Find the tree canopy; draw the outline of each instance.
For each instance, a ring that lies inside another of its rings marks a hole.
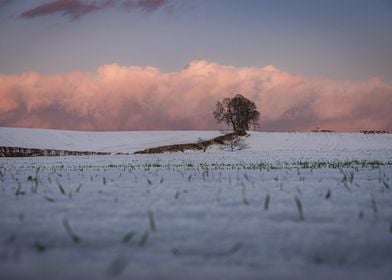
[[[232,127],[234,131],[245,130],[249,130],[249,127],[258,125],[260,114],[257,109],[255,103],[241,95],[242,94],[238,94],[231,98],[227,97],[222,100],[217,102],[215,110],[213,114],[218,123],[223,122]]]

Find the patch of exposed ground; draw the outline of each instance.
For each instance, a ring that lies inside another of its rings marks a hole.
[[[196,143],[189,143],[181,144],[167,145],[150,148],[140,151],[135,152],[135,154],[150,154],[178,152],[183,152],[189,150],[199,150],[206,151],[207,148],[214,144],[219,145],[224,145],[229,141],[239,136],[245,136],[247,135],[246,131],[237,131],[230,133],[213,138],[208,140],[200,141]]]
[[[104,152],[81,151],[53,150],[55,149],[36,149],[16,147],[0,147],[0,157],[25,157],[48,156],[67,156],[96,155],[108,155],[112,153]]]
[[[143,150],[135,152],[135,154],[150,154],[179,152],[183,152],[189,150],[197,150],[206,151],[207,148],[213,145],[223,145],[237,137],[247,135],[246,131],[237,131],[223,135],[207,140],[202,140],[195,143],[190,143],[167,145],[150,148]],[[59,150],[51,149],[37,149],[17,147],[0,147],[0,157],[25,157],[48,156],[69,156],[92,155],[108,155],[112,153],[106,152],[80,151]]]

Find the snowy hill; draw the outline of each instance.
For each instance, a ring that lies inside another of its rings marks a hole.
[[[220,135],[220,132],[212,131],[139,131],[97,132],[75,131],[42,129],[13,128],[0,128],[0,146],[42,149],[47,149],[81,151],[108,152],[123,152],[130,153],[151,147],[170,144],[196,142],[199,137],[208,139]]]
[[[221,135],[220,131],[156,131],[90,132],[73,131],[42,129],[16,128],[0,128],[0,146],[42,149],[52,149],[76,151],[113,152],[123,152],[132,153],[136,151],[158,146],[176,144],[196,142],[200,138],[206,140]],[[248,151],[323,151],[329,151],[344,150],[348,151],[359,150],[392,150],[392,134],[373,134],[373,135],[357,133],[283,133],[261,132],[251,132],[247,140],[249,147]]]
[[[271,133],[253,132],[246,138],[249,148],[234,152],[222,150],[216,145],[205,152],[195,151],[172,153],[149,154],[18,157],[0,157],[0,279],[56,279],[76,280],[88,277],[95,280],[117,279],[240,279],[307,279],[310,274],[312,279],[390,279],[392,274],[392,136],[342,133]],[[52,130],[0,128],[0,146],[50,149],[90,151],[130,152],[156,146],[194,142],[199,138],[208,139],[221,134],[215,131],[109,132],[83,132]]]

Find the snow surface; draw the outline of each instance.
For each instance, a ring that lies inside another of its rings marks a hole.
[[[216,147],[206,152],[192,152],[151,155],[124,155],[22,158],[0,158],[0,279],[7,279],[270,279],[390,279],[392,272],[392,148],[390,135],[375,135],[320,133],[253,133],[247,139],[249,149],[235,152],[223,151]],[[219,132],[172,132],[124,132],[92,133],[2,128],[0,135],[0,145],[41,145],[34,148],[66,149],[59,141],[73,149],[86,147],[122,151],[167,144],[218,135]],[[106,142],[96,135],[105,135]],[[41,131],[46,132],[44,144]]]
[[[88,132],[42,129],[14,128],[6,128],[2,127],[0,130],[0,146],[13,147],[45,149],[71,150],[76,151],[117,152],[123,152],[132,153],[136,151],[158,146],[176,144],[196,142],[200,138],[204,140],[212,138],[223,134],[218,131],[148,131],[116,132]],[[247,140],[249,147],[248,151],[286,151],[290,150],[297,151],[309,150],[324,151],[332,151],[336,150],[345,151],[362,150],[369,151],[392,150],[392,134],[377,134],[373,135],[358,133],[294,133],[250,132],[251,136]]]
[[[6,128],[2,127],[0,130],[0,146],[26,148],[49,149],[80,151],[111,152],[115,153],[120,152],[131,153],[151,147],[181,143],[187,143],[196,142],[198,138],[209,139],[221,135],[221,133],[216,131],[139,131],[99,132],[71,131],[63,130],[39,129],[17,128]]]

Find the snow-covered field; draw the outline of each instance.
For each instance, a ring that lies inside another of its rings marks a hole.
[[[176,154],[19,158],[0,158],[0,279],[276,279],[390,279],[392,272],[392,135],[377,135],[322,133],[254,133],[246,139],[249,149],[235,152],[222,151],[216,147],[206,152],[189,152]],[[0,128],[0,146],[120,152],[130,152],[154,146],[195,141],[199,138],[210,138],[221,134],[217,132],[75,132]]]
[[[42,129],[10,128],[0,127],[0,146],[11,147],[66,150],[81,151],[110,152],[115,153],[120,152],[131,153],[153,147],[166,145],[197,142],[199,138],[206,140],[223,134],[218,131],[148,131],[116,132],[88,132]],[[282,151],[287,152],[318,151],[335,153],[337,151],[343,152],[348,151],[352,154],[354,150],[358,150],[368,152],[392,150],[392,134],[382,134],[370,135],[358,133],[294,133],[250,132],[251,136],[246,140],[249,144],[248,152],[270,152]]]

